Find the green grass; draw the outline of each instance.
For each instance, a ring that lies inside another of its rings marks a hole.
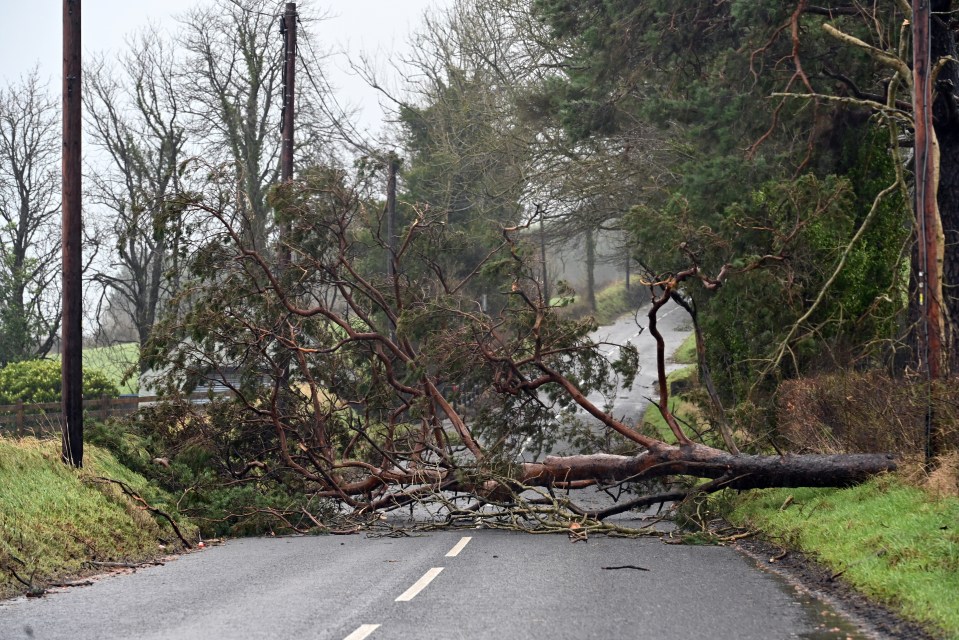
[[[137,343],[131,342],[109,346],[85,348],[82,355],[84,368],[97,368],[109,377],[117,386],[121,394],[136,394],[138,390],[138,368],[139,349]],[[59,360],[58,354],[55,358]],[[124,382],[125,377],[129,378]]]
[[[651,403],[646,408],[643,417],[643,423],[653,436],[670,443],[675,441],[675,437],[662,415],[658,407]],[[682,421],[695,421],[697,409],[693,404],[687,401],[680,395],[671,395],[669,399],[669,408],[671,413]],[[696,366],[688,366],[676,370],[667,375],[667,384],[693,376],[696,371]],[[695,438],[695,434],[686,429],[687,433],[691,438]]]
[[[697,364],[698,359],[697,357],[695,333],[690,333],[687,337],[674,352],[673,357],[674,362],[686,365],[692,365]]]
[[[571,297],[553,297],[549,303],[554,306],[563,308],[562,314],[572,317],[584,317],[591,314],[600,326],[611,324],[626,313],[634,311],[639,305],[643,290],[635,285],[627,292],[624,281],[618,281],[605,287],[596,293],[596,310],[593,314],[588,310],[584,296],[578,295]]]
[[[142,478],[121,465],[105,450],[89,445],[85,448],[84,470],[70,469],[60,461],[60,445],[58,441],[29,439],[15,440],[0,438],[0,593],[1,598],[28,590],[13,578],[8,567],[13,567],[19,575],[39,586],[52,580],[97,571],[85,563],[92,561],[140,561],[163,555],[158,541],[175,542],[177,538],[167,523],[160,523],[123,494],[117,485],[94,482],[93,477],[102,476],[126,482],[153,505],[175,516],[171,498],[152,487]],[[186,536],[195,530],[188,523],[177,519]]]
[[[625,282],[616,282],[599,291],[596,296],[596,308],[595,318],[600,325],[610,325],[627,312],[634,310],[636,306],[631,298],[632,290],[628,292],[625,287]]]
[[[138,390],[138,370],[139,348],[137,343],[131,342],[104,347],[90,348],[84,349],[83,354],[84,365],[101,369],[112,380],[116,383],[122,394],[136,394]],[[124,382],[124,377],[130,378]]]
[[[948,638],[959,639],[959,500],[952,498],[933,498],[920,489],[903,484],[894,476],[884,476],[850,489],[782,489],[755,491],[744,494],[728,517],[735,524],[760,529],[773,540],[811,554],[863,593],[900,611],[906,617],[936,629]],[[780,510],[789,495],[793,498],[792,505]]]
[[[616,282],[604,288],[596,294],[596,321],[601,325],[612,324],[624,314],[634,311],[639,306],[638,302],[640,290],[635,284],[627,291],[625,282]]]

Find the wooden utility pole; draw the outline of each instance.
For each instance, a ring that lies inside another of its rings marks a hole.
[[[539,234],[542,269],[543,291],[544,302],[548,307],[551,299],[549,290],[546,245],[545,218],[545,207],[538,203],[536,206],[539,216]]]
[[[391,285],[395,277],[395,265],[394,261],[397,249],[396,234],[396,201],[397,175],[399,160],[395,153],[390,152],[387,159],[388,163],[387,198],[386,206],[387,228],[387,274]]]
[[[294,155],[295,87],[296,55],[296,23],[297,19],[296,4],[288,1],[280,25],[280,31],[284,38],[284,64],[282,76],[282,122],[280,155],[282,188],[288,187],[293,178]],[[292,261],[292,252],[290,248],[291,234],[289,211],[284,211],[284,220],[279,226],[279,240],[277,250],[277,270],[281,278],[286,276]],[[288,350],[284,350],[280,357],[279,365],[281,390],[285,392],[289,387],[291,354]],[[278,407],[282,416],[287,413],[289,403],[285,394],[280,393]]]
[[[938,207],[939,149],[933,122],[931,39],[931,16],[929,0],[913,0],[912,34],[913,38],[913,107],[915,139],[916,212],[918,235],[918,277],[920,320],[920,356],[930,384],[941,377],[943,354],[944,319],[942,313],[942,263],[944,255],[944,239]],[[935,453],[936,432],[930,400],[926,423],[926,457],[931,458]]]
[[[61,349],[62,383],[61,406],[62,459],[75,467],[82,467],[83,451],[82,361],[82,270],[81,241],[82,229],[81,206],[81,133],[82,127],[81,108],[81,0],[63,0],[63,92],[62,207],[62,326]]]
[[[625,271],[625,289],[628,293],[630,291],[631,283],[631,254],[628,245],[626,250]]]
[[[281,179],[284,183],[293,179],[293,165],[295,98],[296,40],[296,3],[288,2],[285,7],[285,11],[281,25],[281,32],[285,37],[285,48],[283,83],[283,109],[281,163]]]

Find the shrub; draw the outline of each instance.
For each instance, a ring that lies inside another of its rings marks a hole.
[[[252,419],[242,405],[230,399],[219,398],[201,406],[177,399],[170,399],[141,409],[134,415],[91,425],[87,440],[108,450],[122,463],[165,491],[178,496],[177,510],[197,524],[204,538],[214,537],[299,532],[314,528],[317,521],[334,523],[338,521],[331,503],[314,498],[302,478],[292,473],[274,458],[261,455],[256,447],[262,438],[272,442],[272,428]]]
[[[953,380],[934,383],[931,393],[921,379],[891,378],[884,371],[849,371],[785,381],[779,386],[776,398],[779,435],[796,451],[825,453],[846,452],[887,452],[920,453],[924,450],[926,414],[930,409],[942,432],[942,447],[947,450],[959,450],[959,421]]]
[[[27,403],[47,403],[60,401],[62,382],[60,362],[53,360],[34,360],[12,363],[0,370],[0,404],[13,404],[19,401]],[[84,368],[83,373],[83,398],[96,398],[104,396],[115,397],[120,395],[116,386],[101,370]]]

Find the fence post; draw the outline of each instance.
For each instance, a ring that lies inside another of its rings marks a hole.
[[[23,400],[19,399],[16,404],[16,427],[15,432],[18,438],[24,438],[24,407]]]

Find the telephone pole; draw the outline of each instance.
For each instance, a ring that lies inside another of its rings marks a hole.
[[[295,2],[288,2],[285,7],[285,11],[281,25],[281,32],[285,37],[285,48],[283,83],[283,112],[281,158],[281,179],[284,183],[292,180],[293,171],[294,127],[296,48],[296,23],[297,15]]]
[[[939,431],[935,421],[931,396],[933,382],[941,378],[943,361],[942,268],[943,257],[941,248],[944,244],[938,206],[939,152],[933,120],[931,11],[928,0],[913,0],[912,32],[913,40],[913,100],[915,164],[918,270],[919,334],[919,356],[926,373],[929,397],[925,422],[926,458],[927,462],[937,453]]]
[[[280,156],[281,166],[281,188],[288,188],[293,178],[293,167],[295,102],[296,38],[296,27],[297,15],[295,2],[287,2],[280,26],[280,31],[284,38],[284,59],[282,97],[282,123]],[[290,247],[291,237],[291,228],[289,220],[289,211],[283,212],[285,220],[279,226],[279,235],[277,251],[277,270],[280,278],[286,278],[292,259],[292,253]],[[291,355],[288,349],[281,353],[279,365],[280,382],[283,392],[289,388]],[[285,395],[281,393],[278,406],[281,415],[286,414],[289,404]]]
[[[394,152],[390,152],[387,157],[388,164],[386,213],[387,221],[387,274],[392,287],[395,276],[395,258],[397,249],[396,234],[396,184],[399,159]]]
[[[81,237],[82,233],[81,198],[81,0],[63,0],[63,35],[62,202],[62,327],[61,350],[62,383],[61,406],[62,455],[64,462],[78,468],[82,466],[83,450],[82,361],[82,272]]]

